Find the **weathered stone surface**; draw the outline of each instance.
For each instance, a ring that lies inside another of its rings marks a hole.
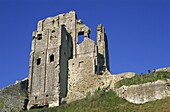
[[[15,84],[9,86],[1,90],[0,91],[0,112],[18,112],[23,109],[26,109],[27,102],[28,100],[27,96],[28,92],[27,90],[28,86],[28,79],[24,79],[26,80],[19,81]]]
[[[162,68],[156,69],[156,72],[161,71],[165,71],[170,72],[170,67],[165,67],[167,68]]]
[[[51,107],[58,106],[62,103],[69,103],[86,97],[88,92],[92,93],[100,88],[106,90],[112,89],[116,91],[119,96],[124,98],[133,103],[139,104],[154,100],[159,99],[165,98],[166,96],[170,96],[170,81],[158,81],[150,83],[128,86],[130,87],[124,86],[116,90],[114,87],[115,82],[119,81],[125,78],[130,78],[135,76],[135,73],[131,72],[124,73],[120,74],[116,74],[112,75],[109,71],[110,70],[109,63],[108,45],[107,38],[103,25],[99,24],[97,28],[97,42],[93,41],[90,37],[90,28],[84,24],[82,20],[78,20],[75,11],[70,11],[69,13],[61,14],[57,16],[53,17],[49,17],[43,20],[38,21],[37,30],[32,33],[33,38],[32,42],[32,46],[30,55],[29,72],[29,78],[22,81],[16,81],[16,84],[10,86],[0,91],[0,112],[17,112],[22,109],[27,107],[29,109],[35,107],[41,106],[46,106]],[[79,44],[78,42],[80,34],[84,36],[83,42]],[[156,71],[170,71],[170,67],[166,68],[157,69]]]
[[[135,76],[137,74],[133,72],[124,72],[126,73],[117,74],[113,74],[115,78],[115,82],[119,81],[125,78],[131,78]]]
[[[113,75],[108,71],[107,70],[101,75],[97,75],[91,72],[86,71],[85,72],[83,68],[77,68],[79,69],[75,69],[74,73],[70,73],[69,75],[68,82],[69,85],[68,90],[67,101],[68,103],[71,102],[84,98],[85,98],[88,92],[92,93],[98,89],[100,88],[101,89],[107,90],[112,89],[110,90],[115,90],[114,85],[116,82],[121,80],[125,78],[130,78],[135,76],[135,73],[131,72],[124,73],[115,75]],[[92,69],[92,66],[86,66],[88,70]],[[71,66],[73,64],[70,62],[69,61],[70,65],[68,66]],[[73,65],[76,66],[76,65],[77,64]],[[76,68],[78,67],[73,67]],[[89,63],[88,65],[90,65]],[[72,67],[68,67],[70,68]]]
[[[116,94],[117,92],[118,96],[124,98],[130,102],[137,104],[142,104],[147,102],[152,101],[159,99],[162,99],[166,97],[170,96],[170,81],[165,81],[157,80],[159,81],[145,83],[145,84],[134,85],[128,86],[123,86],[118,89],[116,89]]]
[[[57,16],[53,17],[49,17],[43,20],[38,21],[37,30],[32,33],[33,38],[32,43],[32,49],[30,54],[29,75],[29,102],[27,108],[29,109],[33,107],[44,106],[46,105],[50,107],[55,106],[59,106],[67,96],[67,94],[70,95],[72,91],[79,93],[74,95],[78,98],[71,98],[76,99],[83,98],[85,93],[90,89],[95,89],[101,85],[101,80],[97,80],[101,77],[96,74],[102,75],[105,71],[109,71],[109,61],[108,48],[107,37],[104,30],[104,27],[100,24],[97,29],[97,43],[90,39],[90,28],[84,24],[83,24],[82,20],[78,20],[75,11],[70,11],[69,13],[61,14]],[[84,35],[84,40],[80,45],[78,42],[78,38],[80,35]],[[95,82],[90,82],[86,81],[87,77],[96,80]],[[84,90],[78,87],[82,87],[87,88],[87,89],[83,91]],[[68,95],[68,99],[70,98]]]
[[[96,89],[100,88],[109,89],[114,89],[114,83],[125,78],[130,78],[136,75],[131,72],[115,75],[111,75],[109,65],[109,61],[108,46],[107,37],[103,25],[99,24],[97,28],[97,42],[93,41],[90,37],[90,28],[84,24],[82,20],[78,20],[75,11],[70,11],[69,13],[61,14],[57,16],[53,17],[49,17],[43,20],[38,21],[37,30],[33,32],[32,37],[33,35],[32,46],[32,50],[30,54],[29,75],[29,102],[27,108],[29,109],[33,107],[44,106],[50,106],[48,107],[58,106],[64,102],[68,103],[76,100],[84,98],[88,92],[93,93]],[[84,39],[82,43],[78,43],[79,38],[80,34],[84,36]]]

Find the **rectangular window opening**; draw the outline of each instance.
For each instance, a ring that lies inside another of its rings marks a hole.
[[[34,99],[35,103],[37,103],[37,96],[35,96]]]
[[[54,57],[53,53],[50,57],[50,62],[53,62],[54,61]]]
[[[41,58],[38,58],[36,61],[38,66],[39,65],[41,64]]]
[[[38,40],[41,40],[42,38],[42,34],[38,34],[37,37]]]

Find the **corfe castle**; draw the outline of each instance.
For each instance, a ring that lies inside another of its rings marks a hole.
[[[104,28],[100,23],[97,28],[97,42],[95,42],[89,37],[90,32],[90,28],[83,23],[82,20],[77,20],[77,15],[73,10],[68,13],[59,15],[54,17],[50,17],[46,19],[38,21],[38,25],[37,30],[33,32],[32,48],[30,56],[29,73],[29,102],[27,108],[29,109],[36,106],[43,106],[48,105],[49,107],[58,106],[65,101],[70,102],[77,99],[83,98],[88,91],[92,91],[93,89],[98,87],[102,82],[97,75],[109,74],[109,61],[108,48],[107,37]],[[80,35],[84,35],[84,39],[82,43],[78,44],[78,40]],[[93,76],[95,80],[90,80]],[[105,85],[104,83],[101,85]]]
[[[57,16],[53,17],[49,17],[46,19],[39,21],[37,30],[33,32],[32,49],[30,55],[29,73],[28,98],[29,101],[27,107],[28,109],[36,107],[41,107],[46,106],[51,107],[58,106],[63,103],[68,103],[86,97],[88,92],[92,93],[96,90],[100,88],[107,89],[111,89],[116,91],[117,95],[133,103],[139,104],[154,100],[163,98],[170,95],[170,91],[166,87],[167,82],[159,82],[151,83],[129,87],[122,86],[121,88],[114,90],[114,83],[124,78],[130,78],[136,75],[132,72],[113,75],[109,72],[109,61],[108,46],[107,37],[104,28],[101,24],[97,26],[97,42],[95,42],[89,37],[90,32],[90,28],[83,23],[82,20],[78,20],[75,11],[70,11],[69,13],[61,14]],[[84,36],[84,40],[80,43],[78,43],[79,38],[80,34]],[[163,69],[158,69],[155,71],[170,71],[170,67]]]
[[[97,26],[97,43],[90,39],[90,28],[83,23],[82,20],[78,20],[75,11],[70,11],[69,13],[61,14],[57,16],[53,17],[49,17],[45,19],[38,22],[37,30],[32,33],[33,40],[32,41],[32,47],[30,55],[29,72],[29,77],[21,81],[17,81],[16,84],[11,85],[1,90],[0,91],[0,112],[19,112],[20,110],[27,109],[37,108],[46,106],[49,107],[53,107],[58,106],[64,103],[69,103],[86,97],[90,92],[91,96],[96,90],[101,90],[101,89],[106,91],[110,89],[115,91],[118,96],[123,98],[132,103],[137,104],[142,104],[147,102],[165,98],[170,96],[170,79],[164,80],[160,80],[152,81],[145,83],[133,84],[128,86],[124,84],[117,88],[115,85],[115,83],[125,78],[131,78],[135,76],[136,73],[130,72],[119,74],[114,75],[110,73],[109,68],[109,59],[107,37],[104,28],[101,24]],[[154,70],[154,72],[165,71],[168,73],[170,72],[170,67],[166,68],[162,68]],[[84,40],[79,44],[79,36],[84,35]]]

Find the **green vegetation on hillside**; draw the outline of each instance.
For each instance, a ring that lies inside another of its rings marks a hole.
[[[170,103],[170,97],[165,99],[155,101],[147,103],[140,105],[138,105],[130,103],[124,99],[123,98],[119,98],[115,93],[116,92],[111,91],[105,92],[101,90],[97,90],[94,95],[90,96],[90,95],[86,98],[82,100],[76,101],[72,103],[59,106],[60,107],[50,108],[35,109],[27,111],[28,112],[169,112],[170,110],[169,101]]]
[[[4,104],[4,102],[2,98],[0,98],[0,108],[2,108]]]
[[[149,82],[153,82],[159,80],[163,80],[170,79],[170,72],[162,71],[158,72],[152,73],[151,74],[147,74],[137,75],[131,78],[127,78],[119,81],[115,84],[115,87],[118,88],[124,85],[129,86],[130,85],[141,84]]]

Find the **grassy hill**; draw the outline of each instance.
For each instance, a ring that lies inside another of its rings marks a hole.
[[[165,99],[155,101],[139,105],[134,104],[130,103],[124,99],[120,98],[112,91],[105,92],[102,90],[97,90],[94,95],[90,96],[92,95],[87,96],[85,99],[74,102],[69,104],[65,104],[58,107],[53,108],[49,108],[35,109],[27,111],[28,112],[170,112],[170,108],[169,104],[170,100],[170,97],[169,97]]]
[[[131,78],[126,78],[117,82],[115,85],[116,88],[118,88],[124,85],[128,86],[132,85],[141,84],[149,82],[153,82],[159,80],[165,80],[170,79],[170,72],[164,71],[158,71],[160,72],[155,72],[148,74],[137,75]]]
[[[69,104],[64,104],[58,107],[53,108],[49,108],[35,109],[27,111],[22,111],[25,112],[170,112],[170,105],[169,107],[170,101],[170,96],[165,99],[155,101],[147,103],[140,105],[138,105],[130,103],[124,99],[117,96],[115,92],[110,90],[111,91],[106,92],[103,90],[99,89],[92,95],[89,93],[86,98]],[[7,87],[2,90],[0,90],[0,112],[8,111],[15,112],[23,108],[23,102],[27,94],[27,88],[28,82],[27,80],[20,83]],[[148,74],[142,75],[138,75],[132,78],[128,79],[124,79],[116,83],[116,87],[119,87],[123,85],[127,85],[140,84],[148,82],[152,82],[158,80],[163,80],[170,79],[170,72],[157,72],[155,73]]]

